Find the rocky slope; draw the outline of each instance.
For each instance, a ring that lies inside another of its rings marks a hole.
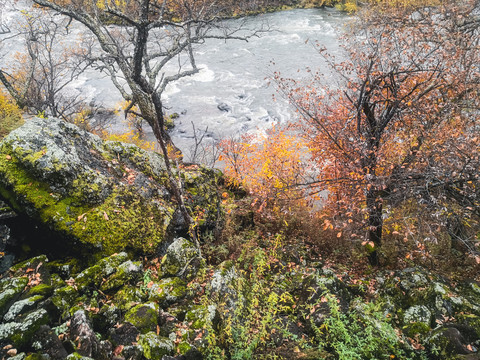
[[[377,271],[359,278],[338,273],[309,257],[307,249],[284,247],[277,236],[261,236],[249,222],[238,222],[232,236],[242,250],[239,256],[215,266],[206,263],[195,246],[179,234],[187,232],[175,215],[176,209],[166,182],[161,157],[126,144],[106,142],[71,125],[55,120],[35,119],[9,135],[0,145],[0,195],[20,216],[4,205],[0,205],[0,271],[0,358],[13,360],[62,359],[160,359],[455,359],[480,359],[480,284],[474,281],[454,282],[419,267],[393,271]],[[190,206],[207,229],[222,213],[216,187],[217,173],[195,167],[176,171],[188,192]],[[22,227],[34,229],[28,235],[20,236],[11,219],[18,219]],[[21,255],[47,251],[20,261]],[[215,234],[203,232],[204,239]]]

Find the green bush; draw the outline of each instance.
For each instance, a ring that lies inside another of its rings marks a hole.
[[[370,303],[364,304],[362,299],[358,299],[348,313],[342,313],[336,295],[325,293],[324,299],[327,301],[331,314],[320,328],[314,326],[319,347],[333,351],[338,359],[345,360],[382,359],[424,359],[425,355],[420,352],[415,353],[405,343],[400,334],[396,332],[389,319],[378,304]]]

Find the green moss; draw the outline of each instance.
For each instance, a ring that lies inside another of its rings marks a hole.
[[[75,284],[78,289],[83,289],[88,286],[98,287],[102,281],[103,277],[103,270],[100,265],[96,264],[96,265],[90,267],[86,269],[80,273],[75,277]]]
[[[47,257],[45,255],[41,255],[36,257],[26,260],[11,267],[10,270],[11,273],[16,273],[20,270],[25,270],[29,268],[36,268],[38,265],[47,263],[48,261]]]
[[[113,302],[117,307],[123,311],[127,311],[128,310],[137,304],[142,302],[146,300],[145,294],[140,291],[141,290],[134,286],[126,286],[121,289],[115,293],[114,297]]]
[[[55,290],[51,298],[52,302],[61,312],[63,317],[67,317],[71,314],[70,310],[76,303],[79,295],[76,289],[72,286],[65,286]]]
[[[147,304],[141,304],[134,307],[129,310],[125,315],[125,320],[136,327],[142,334],[145,334],[156,329],[158,320],[158,312],[159,310],[158,305],[151,303]]]
[[[76,352],[67,356],[66,360],[93,360],[93,359],[89,357],[85,357]]]
[[[52,294],[54,289],[53,288],[52,286],[45,284],[39,284],[39,285],[32,287],[28,292],[28,296],[36,296],[34,295],[48,296]]]
[[[185,355],[192,347],[188,342],[182,341],[177,346],[177,352],[182,355]]]
[[[150,332],[139,337],[139,344],[143,347],[144,356],[148,359],[161,359],[164,355],[168,355],[172,353],[174,348],[173,342],[170,339],[158,337],[154,332]]]
[[[163,306],[164,305],[171,304],[176,302],[186,296],[187,292],[187,286],[186,282],[176,277],[174,278],[169,278],[163,279],[158,282],[154,283],[150,290],[151,290],[149,300],[157,302]]]
[[[33,354],[29,354],[25,359],[26,360],[44,360],[48,359],[47,356],[48,355],[44,355],[37,353],[31,353]]]
[[[81,264],[79,259],[72,258],[68,260],[58,260],[52,261],[47,264],[47,267],[51,273],[57,274],[64,278],[70,278],[74,274],[79,272],[81,268]]]
[[[16,157],[12,156],[10,160],[0,156],[0,175],[5,177],[0,186],[0,195],[8,200],[14,209],[20,212],[27,208],[33,208],[35,212],[31,214],[57,231],[72,235],[83,243],[92,245],[106,254],[114,253],[126,248],[132,248],[148,253],[153,253],[162,241],[166,229],[174,213],[174,209],[164,204],[163,208],[146,201],[131,190],[118,186],[106,200],[98,205],[86,204],[84,200],[86,195],[98,193],[101,189],[100,185],[90,181],[78,179],[74,181],[74,191],[67,196],[54,193],[47,185],[39,181],[26,171]],[[0,153],[12,153],[11,148],[7,150],[3,144]],[[34,161],[35,156],[32,155],[29,159]]]
[[[419,335],[424,336],[428,334],[431,329],[429,325],[423,322],[416,322],[408,324],[407,325],[403,327],[403,333],[412,338]]]

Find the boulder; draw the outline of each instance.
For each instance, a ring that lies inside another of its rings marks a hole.
[[[197,272],[198,268],[200,265],[198,249],[194,245],[193,243],[183,238],[176,238],[173,242],[167,249],[166,253],[162,259],[161,264],[161,271],[164,276],[182,276],[186,278],[192,278]]]
[[[130,144],[102,140],[97,136],[84,131],[73,125],[54,118],[46,119],[34,118],[8,135],[0,144],[0,195],[17,213],[26,215],[53,230],[67,241],[67,246],[89,253],[94,252],[107,255],[127,249],[148,254],[154,253],[174,238],[173,230],[187,232],[185,226],[175,215],[178,211],[167,176],[164,158],[157,153],[146,151]],[[215,185],[217,172],[193,166],[186,170],[173,169],[175,175],[181,177],[185,185],[188,207],[196,210],[202,215],[194,215],[204,224],[214,223],[218,215],[217,207],[219,200]]]
[[[126,313],[124,320],[136,327],[141,333],[145,334],[151,331],[156,330],[158,322],[158,318],[159,308],[157,304],[153,303],[147,303],[138,305],[132,308]]]
[[[140,335],[139,339],[139,343],[142,347],[145,358],[154,360],[155,359],[161,359],[164,355],[168,355],[172,353],[174,349],[174,344],[170,339],[157,336],[154,332],[150,332],[144,335]]]

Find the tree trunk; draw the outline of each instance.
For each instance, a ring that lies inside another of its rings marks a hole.
[[[368,241],[373,242],[374,246],[373,251],[369,255],[369,261],[372,266],[379,266],[378,252],[382,241],[383,219],[382,215],[383,211],[383,206],[382,199],[378,195],[378,190],[372,189],[367,192],[366,200],[368,212]]]

